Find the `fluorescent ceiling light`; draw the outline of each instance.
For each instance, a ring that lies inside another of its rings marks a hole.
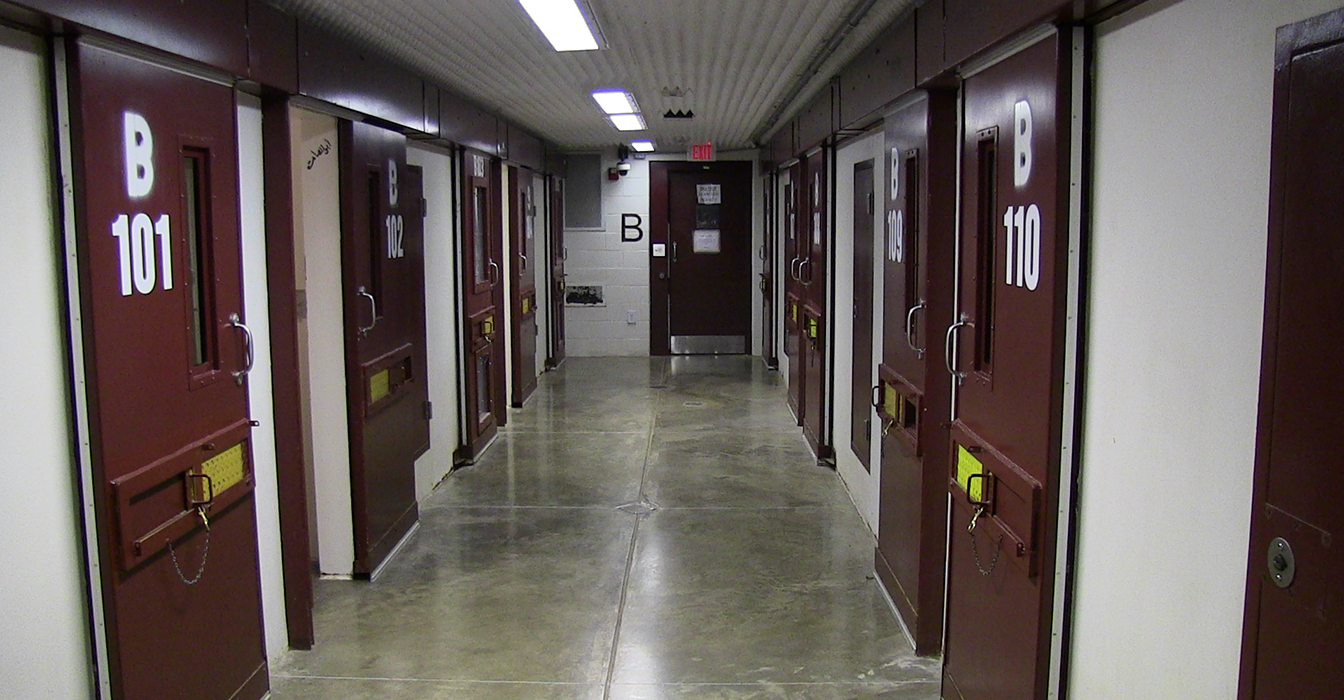
[[[631,142],[631,147],[637,152],[646,153],[655,151],[656,147],[653,141],[649,140],[636,140]]]
[[[522,6],[556,51],[562,52],[567,51],[597,50],[599,46],[593,31],[575,0],[518,0]]]
[[[646,127],[644,120],[639,114],[620,114],[616,115],[612,115],[608,118],[618,131],[637,131],[644,130]]]
[[[627,92],[620,90],[599,90],[591,93],[593,98],[608,115],[635,113],[639,111],[635,104],[632,96]]]

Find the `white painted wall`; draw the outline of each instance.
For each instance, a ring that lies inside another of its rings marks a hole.
[[[1187,0],[1178,4],[1160,3],[1102,26],[1096,48],[1095,200],[1092,215],[1091,286],[1085,379],[1077,577],[1072,648],[1071,697],[1093,700],[1156,698],[1231,700],[1237,687],[1250,514],[1262,326],[1275,28],[1339,6],[1339,0]]]
[[[27,35],[0,26],[0,92],[5,98],[0,114],[0,211],[5,212],[0,224],[0,278],[5,280],[8,300],[0,309],[0,323],[6,331],[0,349],[0,470],[6,488],[0,489],[0,559],[8,563],[0,606],[4,629],[0,636],[0,695],[10,698],[85,698],[94,696],[82,541],[71,409],[67,387],[69,350],[65,341],[64,280],[61,264],[61,231],[55,218],[55,195],[51,186],[53,144],[44,43]]]
[[[249,416],[260,425],[251,432],[255,483],[254,493],[256,508],[264,628],[268,654],[272,663],[276,663],[288,648],[279,516],[278,471],[272,386],[264,197],[262,119],[260,99],[238,92],[238,140],[241,232],[244,287],[244,317],[254,339],[254,366],[248,377]]]
[[[867,160],[873,160],[875,189],[883,180],[884,135],[879,132],[843,145],[836,153],[835,196],[835,245],[832,256],[834,262],[833,339],[831,350],[834,354],[834,441],[838,472],[848,489],[852,499],[868,527],[875,534],[878,528],[880,465],[880,441],[874,432],[869,458],[872,471],[866,470],[851,446],[850,408],[853,395],[852,385],[854,321],[853,316],[855,227],[854,210],[854,165]],[[877,365],[881,361],[882,280],[881,268],[884,214],[880,207],[875,207],[873,218],[874,316],[872,369],[869,386],[877,383]]]
[[[310,417],[310,440],[305,441],[312,464],[314,512],[310,515],[316,526],[318,563],[322,574],[345,576],[353,573],[354,553],[344,359],[342,289],[341,282],[338,142],[335,118],[295,108],[291,114],[295,230],[297,255],[301,255],[296,276],[296,285],[306,299],[305,346],[300,348],[306,362],[307,400],[303,411]],[[324,143],[331,151],[313,159],[313,155]]]
[[[602,192],[604,231],[565,229],[567,285],[572,286],[600,285],[604,287],[606,307],[566,307],[566,346],[568,356],[641,356],[649,354],[649,338],[649,160],[631,159],[631,171],[616,181],[602,180]],[[622,213],[638,214],[644,221],[645,238],[637,242],[621,242]],[[617,164],[614,151],[603,153],[602,173]],[[636,324],[627,323],[627,311],[635,311]]]
[[[457,185],[453,176],[451,153],[430,146],[410,143],[407,152],[408,163],[423,168],[424,196],[428,202],[428,215],[424,221],[425,251],[426,333],[427,374],[429,397],[435,410],[430,425],[431,449],[416,461],[416,499],[423,500],[452,468],[454,452],[460,441],[459,411],[458,338],[457,299],[454,274],[458,264],[455,227],[457,216],[453,194]]]

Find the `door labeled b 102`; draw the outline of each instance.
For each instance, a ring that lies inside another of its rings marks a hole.
[[[259,698],[267,692],[268,682],[262,627],[247,374],[256,355],[242,302],[236,109],[233,89],[73,40],[69,45],[75,205],[81,310],[88,381],[93,484],[113,697],[131,700]]]

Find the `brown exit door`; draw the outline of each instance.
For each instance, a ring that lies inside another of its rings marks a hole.
[[[497,359],[496,346],[503,343],[499,334],[502,321],[495,302],[495,291],[501,280],[500,266],[495,260],[501,237],[498,221],[498,208],[492,204],[497,194],[490,156],[467,149],[462,154],[463,198],[462,274],[464,291],[465,378],[464,405],[463,460],[474,461],[496,436],[503,404],[494,391],[503,366]]]
[[[549,189],[548,208],[549,263],[551,267],[551,278],[553,287],[549,295],[550,311],[548,315],[550,330],[548,341],[548,356],[546,364],[549,368],[559,367],[566,357],[565,338],[565,310],[564,301],[566,289],[565,274],[564,207],[564,179],[549,176],[547,180]]]
[[[964,80],[964,107],[961,218],[961,261],[958,322],[948,329],[959,386],[949,454],[951,506],[943,696],[968,700],[1032,700],[1046,695],[1049,669],[1059,470],[1063,351],[1068,211],[1060,186],[1068,181],[1068,89],[1064,80],[1069,52],[1054,34]]]
[[[351,478],[356,574],[371,575],[418,521],[414,462],[429,446],[425,343],[423,247],[423,206],[420,171],[405,164],[405,136],[376,126],[342,120],[339,129],[342,224],[342,270],[345,304],[346,371],[351,463]]]
[[[802,337],[803,333],[802,300],[803,288],[797,270],[803,260],[803,252],[800,247],[800,201],[804,188],[802,184],[802,162],[792,165],[788,172],[789,181],[784,190],[783,205],[785,209],[783,250],[788,262],[785,283],[784,355],[789,359],[787,401],[798,425],[802,425],[804,418]]]
[[[72,122],[80,299],[88,372],[96,520],[112,692],[125,700],[260,698],[269,690],[259,585],[256,516],[247,377],[255,353],[243,306],[234,90],[73,40],[69,45]]]
[[[885,117],[887,177],[882,187],[886,210],[883,264],[885,299],[877,411],[882,424],[881,476],[878,539],[875,568],[913,637],[918,655],[936,655],[942,647],[945,554],[947,531],[947,471],[948,438],[946,421],[951,409],[951,378],[945,368],[945,349],[937,333],[952,323],[955,302],[957,105],[954,91],[933,91]]]
[[[1344,445],[1338,426],[1344,380],[1335,369],[1344,335],[1344,279],[1341,275],[1341,223],[1344,219],[1344,135],[1335,129],[1344,101],[1344,9],[1278,31],[1275,79],[1266,305],[1256,465],[1240,687],[1240,700],[1336,697],[1344,683],[1344,629],[1340,611],[1344,600],[1344,560],[1334,536],[1344,534],[1344,511],[1337,502],[1344,483],[1339,461]]]
[[[874,257],[874,231],[873,220],[875,212],[874,163],[870,160],[855,165],[853,185],[853,227],[854,237],[852,310],[853,328],[850,420],[851,434],[851,448],[866,470],[871,471],[871,445],[873,406],[872,382]]]
[[[651,284],[651,306],[654,330],[667,329],[662,333],[651,333],[651,354],[742,354],[750,351],[752,260],[751,235],[751,162],[686,163],[656,162],[651,164],[652,220],[652,240],[655,250],[651,276],[662,273],[661,284]],[[657,253],[659,243],[665,245],[662,258]]]
[[[808,155],[804,163],[804,190],[801,194],[806,205],[802,210],[799,235],[800,257],[798,272],[801,288],[803,325],[801,329],[803,361],[802,397],[804,434],[815,455],[822,460],[832,455],[829,439],[825,400],[828,387],[826,344],[826,310],[829,294],[827,273],[830,226],[828,207],[830,199],[828,171],[831,161],[828,148],[821,148]]]
[[[533,172],[527,169],[510,167],[508,171],[512,201],[510,209],[510,228],[512,255],[510,259],[511,289],[511,313],[513,393],[510,404],[520,408],[537,387],[536,350],[538,332],[536,308],[537,298],[535,276],[537,212],[533,189]]]

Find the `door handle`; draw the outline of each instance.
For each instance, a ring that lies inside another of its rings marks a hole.
[[[810,271],[812,262],[810,258],[805,258],[800,261],[799,268],[798,281],[805,286],[810,286],[812,282],[812,277]],[[808,269],[809,273],[805,279],[802,274],[804,269]]]
[[[954,337],[958,334],[961,327],[973,326],[965,312],[962,312],[957,322],[948,327],[945,338],[945,365],[948,372],[955,377],[959,384],[964,378],[966,373],[961,372],[954,368],[953,364],[954,354]]]
[[[365,286],[360,286],[357,291],[358,295],[368,299],[371,305],[371,317],[372,321],[370,325],[366,327],[360,327],[358,330],[360,337],[366,337],[369,332],[376,326],[378,319],[377,302],[373,295],[368,292]]]
[[[915,345],[913,341],[913,323],[914,317],[917,312],[926,308],[926,301],[920,300],[917,304],[909,309],[907,313],[905,332],[908,346],[913,350],[917,352],[918,359],[923,359],[925,353],[925,349]]]
[[[244,381],[244,377],[254,368],[254,340],[253,335],[249,328],[241,322],[240,316],[237,312],[230,314],[229,321],[229,325],[242,331],[244,335],[245,347],[245,361],[243,369],[231,372],[237,385],[241,386]]]
[[[497,286],[499,282],[500,272],[500,267],[494,260],[488,260],[488,265],[490,280],[490,286],[493,287]]]
[[[881,394],[883,387],[883,385],[879,383],[873,387],[872,399],[871,404],[874,409],[881,410],[882,408]]]
[[[796,267],[800,264],[801,258],[795,255],[790,262],[790,277],[796,282],[800,282],[799,274],[796,270]]]
[[[675,263],[678,261],[678,246],[677,242],[672,242],[672,262]]]

